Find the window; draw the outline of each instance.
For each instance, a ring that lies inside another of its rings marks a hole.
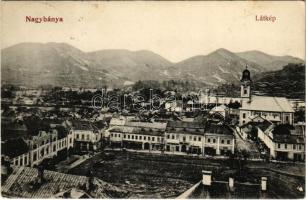
[[[152,137],[152,141],[155,141],[155,137]]]
[[[296,149],[296,145],[294,143],[293,145],[293,149],[295,150]]]
[[[46,150],[46,154],[49,154],[49,148],[47,146]]]
[[[242,124],[245,124],[245,120],[244,121],[243,119]]]
[[[209,137],[207,141],[208,141],[209,144],[210,142],[210,138]]]
[[[192,136],[189,136],[189,140],[191,141],[192,140]]]
[[[179,139],[179,134],[176,134],[176,139]]]
[[[285,144],[285,149],[287,149],[287,144]]]
[[[186,141],[186,137],[184,135],[183,137],[183,141],[185,142]]]
[[[285,120],[286,118],[286,122],[289,122],[289,116],[286,116]]]
[[[43,158],[44,155],[44,149],[41,149],[40,154]]]
[[[172,135],[172,139],[175,139],[175,137],[176,136]]]
[[[114,134],[112,132],[111,137],[114,137]]]
[[[26,166],[27,164],[27,157],[24,157],[24,162]]]
[[[213,143],[217,142],[215,141],[217,140],[213,139]]]
[[[91,139],[90,138],[88,134],[87,136],[87,140]]]
[[[146,140],[146,136],[144,136],[144,140]]]
[[[130,135],[128,135],[128,139],[130,139]]]
[[[243,118],[246,118],[246,113],[243,113]]]
[[[281,144],[279,142],[278,144],[278,148],[281,148]]]
[[[222,144],[224,144],[224,140],[222,138],[221,143]]]
[[[138,140],[138,136],[136,134],[135,139]]]
[[[126,135],[124,135],[124,138],[126,138]]]
[[[299,146],[299,150],[303,149],[302,148],[302,145],[297,145]]]
[[[193,139],[194,139],[195,142],[196,140],[196,136],[195,135]]]
[[[70,138],[70,143],[69,141],[70,145],[72,142],[72,138]]]
[[[246,96],[247,92],[247,89],[244,89],[244,93]]]
[[[168,133],[167,135],[167,139],[170,139],[170,135]]]
[[[151,138],[148,136],[148,140],[149,142]]]
[[[227,140],[227,144],[230,144],[230,140]]]
[[[15,160],[15,165],[18,165],[18,160]]]
[[[53,145],[53,152],[57,151],[56,150],[56,145]]]
[[[34,152],[33,157],[33,161],[36,161],[37,159],[37,154],[38,153]]]
[[[83,140],[85,139],[85,135],[83,133],[81,137],[82,137],[82,141]]]
[[[133,136],[132,134],[131,139],[134,139],[134,135]]]
[[[142,140],[142,136],[139,136],[139,139]]]
[[[76,134],[76,138],[79,139],[79,134]]]

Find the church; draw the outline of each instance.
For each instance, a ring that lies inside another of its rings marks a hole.
[[[250,72],[247,68],[242,72],[241,85],[241,92],[240,90],[241,98],[241,103],[239,121],[239,125],[241,126],[251,121],[260,122],[264,120],[267,120],[273,123],[278,124],[293,124],[294,111],[290,103],[287,98],[283,97],[260,96],[252,95],[252,82]]]

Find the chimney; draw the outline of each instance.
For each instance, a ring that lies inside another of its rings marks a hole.
[[[261,177],[261,189],[262,191],[266,191],[267,189],[267,177]]]
[[[230,177],[229,178],[229,187],[230,191],[234,191],[234,178]]]
[[[38,172],[37,176],[38,180],[38,183],[41,184],[43,182],[44,178],[44,170],[42,166],[40,166],[37,168]]]
[[[208,171],[202,170],[202,176],[203,174],[202,179],[202,184],[206,186],[211,186],[211,182],[212,180],[211,175],[212,177],[212,171]]]

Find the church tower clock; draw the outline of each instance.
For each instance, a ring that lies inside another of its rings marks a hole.
[[[251,85],[252,81],[250,76],[250,72],[247,68],[247,65],[246,68],[243,72],[242,74],[241,85],[241,98],[249,98],[250,100],[251,96]]]

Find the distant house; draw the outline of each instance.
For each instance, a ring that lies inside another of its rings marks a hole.
[[[115,117],[111,119],[109,125],[110,127],[115,126],[123,126],[125,124],[126,120],[126,118],[125,117],[121,117],[115,118]]]
[[[225,118],[228,116],[229,112],[229,111],[228,107],[224,105],[219,105],[221,106],[217,106],[211,109],[209,113],[212,114],[217,113],[219,114]]]
[[[181,112],[183,109],[183,102],[178,100],[173,100],[175,101],[166,101],[164,105],[165,105],[165,109],[168,111],[173,112]]]

